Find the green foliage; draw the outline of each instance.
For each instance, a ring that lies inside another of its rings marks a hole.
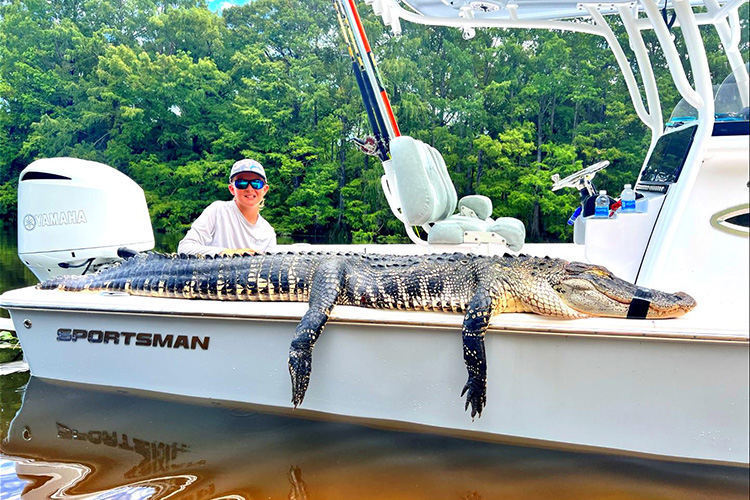
[[[18,341],[16,337],[11,332],[3,330],[0,330],[0,342],[7,343],[17,343]]]
[[[231,163],[242,156],[254,157],[265,164],[271,186],[263,214],[284,238],[365,242],[407,242],[402,225],[391,213],[380,187],[381,164],[352,147],[349,138],[369,135],[369,125],[329,0],[259,0],[215,14],[202,1],[108,0],[93,2],[16,0],[0,2],[0,214],[10,223],[16,220],[16,177],[33,159],[66,155],[105,162],[130,175],[145,191],[155,229],[182,232],[213,199],[229,199],[226,176]],[[565,221],[578,203],[574,192],[551,193],[551,174],[568,175],[585,165],[607,158],[613,164],[596,178],[600,186],[614,192],[635,178],[649,144],[649,133],[636,116],[613,56],[600,38],[587,35],[541,31],[481,29],[473,40],[464,40],[459,30],[404,24],[404,37],[393,38],[367,8],[360,11],[402,132],[428,142],[442,152],[459,195],[487,194],[494,202],[494,217],[513,216],[525,221],[530,241],[566,240],[572,235]],[[659,82],[668,78],[668,69],[652,38],[645,34]],[[713,75],[727,74],[727,65],[709,50],[719,42],[715,33],[705,32]],[[666,120],[679,95],[668,86],[662,102]],[[744,28],[741,50],[747,56],[747,4],[740,14]]]
[[[17,205],[17,187],[15,182],[11,181],[4,184],[0,184],[0,213],[3,214],[3,219],[6,224],[15,224],[17,217],[16,207]]]

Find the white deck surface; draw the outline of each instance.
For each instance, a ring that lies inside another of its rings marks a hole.
[[[125,294],[83,293],[37,290],[33,286],[4,293],[0,299],[2,306],[11,309],[30,309],[84,311],[121,314],[170,315],[193,317],[226,317],[240,319],[298,321],[307,309],[307,303],[271,302],[240,302],[174,299],[130,296]],[[747,315],[739,315],[733,318],[725,317],[719,321],[717,312],[702,310],[699,305],[695,310],[680,318],[661,320],[635,320],[608,318],[590,318],[575,320],[558,320],[527,313],[500,314],[492,318],[487,335],[508,332],[521,332],[552,335],[609,335],[655,339],[694,339],[714,341],[748,342],[749,321]],[[416,311],[381,310],[347,306],[334,306],[329,322],[341,323],[362,323],[416,327],[425,326],[450,328],[460,332],[463,316],[458,314]]]
[[[519,313],[497,315],[491,321],[488,334],[510,332],[556,335],[605,335],[657,339],[695,339],[713,341],[749,342],[750,318],[747,304],[742,307],[731,306],[731,297],[721,298],[722,291],[717,291],[715,303],[706,304],[699,300],[697,308],[681,318],[662,320],[633,320],[610,318],[590,318],[578,320],[557,320],[533,314]],[[242,319],[298,321],[307,309],[307,304],[286,302],[243,302],[157,298],[129,296],[125,294],[91,293],[71,293],[55,291],[42,291],[30,287],[7,292],[0,297],[0,306],[7,308],[95,311],[127,314],[168,315],[203,317],[230,317]],[[456,314],[416,311],[379,310],[347,306],[335,306],[328,321],[344,323],[366,323],[388,325],[444,327],[461,331],[462,315]],[[395,245],[317,245],[295,244],[279,247],[278,251],[351,251],[367,253],[412,254],[450,250],[439,247],[426,248],[411,244]],[[586,262],[583,245],[552,243],[525,245],[522,253],[540,257],[548,256]],[[463,251],[484,254],[494,251],[483,245],[465,247]],[[683,290],[694,296],[699,291]],[[726,307],[716,307],[723,302]]]

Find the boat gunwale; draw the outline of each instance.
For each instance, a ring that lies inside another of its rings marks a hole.
[[[497,334],[536,335],[558,337],[599,338],[644,341],[677,341],[750,346],[749,334],[740,328],[717,334],[708,333],[702,328],[683,324],[690,318],[681,318],[654,320],[627,320],[623,318],[589,318],[570,320],[548,318],[528,313],[502,313],[492,319],[486,333],[492,335]],[[77,312],[91,314],[126,316],[132,315],[158,317],[170,317],[248,321],[299,322],[307,307],[307,302],[192,300],[173,298],[134,296],[118,292],[85,293],[86,298],[135,299],[140,303],[144,300],[159,299],[160,305],[175,304],[179,308],[157,307],[152,308],[117,305],[114,309],[111,302],[104,305],[80,304],[79,302],[33,303],[27,300],[17,301],[8,301],[8,295],[17,292],[39,294],[67,294],[67,292],[36,290],[33,286],[7,292],[0,296],[0,306],[9,310]],[[430,311],[390,310],[337,305],[331,313],[327,324],[348,325],[392,326],[407,328],[425,328],[460,331],[463,320],[463,315]],[[238,305],[255,309],[263,305],[263,312],[209,311],[194,307],[189,310],[181,310],[188,301],[193,306],[200,302],[206,308],[220,304],[222,309],[231,309]],[[660,329],[657,325],[669,321],[681,321],[680,327],[667,330]],[[268,304],[284,305],[285,312],[269,311]],[[607,323],[624,321],[622,328],[617,328]],[[628,328],[623,325],[637,326],[641,328]],[[392,314],[381,314],[386,311]]]

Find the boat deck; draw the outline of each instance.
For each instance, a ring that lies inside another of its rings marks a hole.
[[[559,320],[526,313],[508,313],[494,316],[487,333],[520,333],[554,335],[612,336],[659,340],[692,340],[748,343],[750,328],[747,308],[725,307],[720,313],[711,305],[702,307],[700,300],[698,307],[683,317],[665,320],[632,320],[612,318],[589,318],[577,320]],[[246,320],[299,321],[307,308],[307,303],[273,302],[242,302],[138,297],[120,293],[73,293],[37,290],[32,287],[7,292],[0,297],[0,305],[9,309],[57,310],[164,316],[232,318]],[[330,317],[330,322],[346,324],[365,324],[411,327],[434,327],[460,330],[463,318],[460,314],[420,311],[379,310],[348,306],[336,306]],[[279,248],[294,251],[337,251],[402,254],[427,253],[427,248],[413,245],[317,245],[295,244]],[[570,244],[532,244],[524,246],[524,253],[537,256],[551,256],[572,260],[584,261],[583,246]],[[481,247],[476,253],[487,253],[487,247]]]
[[[37,290],[33,286],[4,293],[0,300],[3,307],[15,310],[54,310],[133,315],[169,316],[298,322],[307,309],[307,303],[271,302],[239,302],[141,297],[118,293],[77,293]],[[555,335],[613,336],[657,340],[691,340],[748,343],[748,317],[718,321],[716,316],[699,308],[682,317],[664,320],[634,320],[610,318],[590,318],[575,320],[559,320],[526,313],[508,313],[495,316],[490,323],[488,335],[508,333]],[[349,306],[335,306],[328,323],[384,325],[406,327],[433,327],[451,329],[460,332],[463,318],[460,314],[420,311],[379,310]],[[21,328],[22,318],[16,317],[16,328]]]

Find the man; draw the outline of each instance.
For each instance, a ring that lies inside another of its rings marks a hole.
[[[243,159],[234,163],[230,172],[228,189],[233,196],[232,201],[216,201],[209,205],[194,222],[184,238],[178,245],[178,253],[192,255],[227,255],[264,252],[270,247],[276,245],[276,234],[273,228],[259,213],[264,203],[264,198],[269,189],[264,168],[259,162],[251,159]]]

